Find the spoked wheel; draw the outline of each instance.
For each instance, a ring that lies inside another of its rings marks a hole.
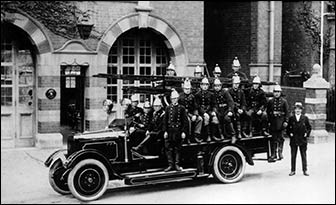
[[[102,196],[104,193],[106,191],[109,179],[108,172],[104,164],[97,160],[93,159],[85,159],[87,160],[80,161],[72,170],[69,175],[68,180],[69,187],[72,194],[78,199],[84,201],[88,201],[95,200]]]
[[[213,174],[216,179],[224,183],[233,183],[238,181],[243,177],[246,165],[245,158],[242,152],[236,147],[230,146],[226,146],[228,147],[223,147],[216,155],[213,164]]]
[[[66,170],[62,165],[62,164],[61,160],[56,160],[52,165],[49,170],[49,182],[52,188],[57,192],[63,195],[69,194],[71,193],[69,189],[67,179],[67,175],[63,176]]]

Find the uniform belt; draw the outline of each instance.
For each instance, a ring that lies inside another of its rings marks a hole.
[[[226,107],[228,105],[226,104],[219,104],[218,107]]]
[[[274,111],[273,114],[275,116],[281,116],[285,114],[284,112],[276,111]]]
[[[169,126],[167,127],[169,128],[180,128],[180,125],[171,125]]]

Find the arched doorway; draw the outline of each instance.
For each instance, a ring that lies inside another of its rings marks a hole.
[[[108,56],[108,60],[107,73],[112,74],[124,74],[147,75],[160,75],[165,72],[165,70],[170,60],[168,49],[164,43],[165,37],[151,29],[143,29],[133,28],[119,36],[110,49]],[[123,88],[130,86],[137,86],[141,87],[152,86],[152,82],[148,81],[136,81],[107,79],[107,98],[110,99],[118,105],[121,99],[126,97],[130,98],[130,95],[124,92]],[[154,96],[139,94],[140,106],[146,99],[152,101]],[[121,109],[117,109],[117,117],[122,117]]]
[[[35,94],[35,76],[36,54],[36,49],[32,44],[27,35],[23,30],[9,23],[2,23],[1,26],[1,141],[2,147],[11,147],[34,146],[34,130],[35,106],[35,102],[34,98]]]

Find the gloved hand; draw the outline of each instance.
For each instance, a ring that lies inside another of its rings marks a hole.
[[[186,137],[186,135],[183,131],[181,135],[182,139],[185,139]]]
[[[243,113],[243,110],[242,109],[238,109],[238,113],[241,114]]]
[[[166,132],[164,132],[164,139],[167,139],[168,137],[168,133]]]
[[[192,122],[196,121],[197,117],[196,115],[193,115],[191,119],[191,121],[194,121]]]
[[[147,130],[145,134],[147,136],[151,133]]]
[[[260,109],[257,113],[257,115],[261,115],[262,113],[262,111]]]
[[[285,129],[288,125],[288,123],[286,122],[285,123],[284,121],[283,126]]]
[[[233,114],[230,110],[227,114],[227,115],[231,117]]]

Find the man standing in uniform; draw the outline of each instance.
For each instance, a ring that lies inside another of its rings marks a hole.
[[[233,71],[228,74],[227,77],[227,78],[231,78],[236,75],[238,75],[239,76],[241,80],[248,80],[247,76],[244,72],[240,71],[239,71],[241,67],[240,63],[238,59],[238,57],[235,57],[234,61],[233,59],[232,69]]]
[[[295,114],[289,118],[287,130],[287,133],[290,138],[291,156],[291,171],[289,175],[290,176],[291,176],[295,175],[296,165],[296,157],[298,148],[299,146],[302,162],[302,167],[303,173],[305,176],[309,176],[308,172],[307,174],[307,158],[306,154],[307,148],[307,139],[309,138],[311,131],[312,128],[309,122],[309,121],[308,117],[302,114],[303,107],[301,102],[297,102],[296,101],[294,110]]]
[[[283,133],[288,124],[288,119],[289,115],[288,110],[288,104],[286,99],[281,96],[281,90],[282,92],[280,85],[275,85],[273,91],[274,96],[267,104],[267,113],[270,125],[269,129],[272,136],[271,144],[271,156],[268,161],[274,162],[277,157],[277,152],[278,154],[278,160],[284,159],[282,154],[284,141]]]
[[[246,120],[246,101],[244,91],[239,87],[240,85],[240,76],[236,75],[232,77],[232,88],[229,89],[229,92],[234,102],[234,120],[233,120],[236,131],[237,136],[239,139],[243,137],[247,137],[245,131],[245,126],[242,126],[246,123],[242,120]]]
[[[253,135],[259,135],[260,133],[265,136],[268,136],[269,134],[267,131],[267,115],[265,111],[264,111],[266,107],[267,103],[267,100],[265,92],[261,89],[261,82],[260,77],[256,76],[253,80],[252,84],[253,82],[252,88],[249,89],[247,93],[247,100],[246,98],[247,104],[247,112],[246,112],[248,119],[248,124],[250,137]]]
[[[179,101],[179,105],[180,104],[186,108],[186,110],[188,118],[188,125],[189,131],[187,134],[187,143],[190,143],[191,136],[195,139],[199,139],[201,136],[201,132],[203,119],[198,114],[198,108],[196,102],[195,96],[191,93],[191,83],[189,79],[188,78],[184,81],[183,88],[184,92],[180,95]]]
[[[213,130],[212,128],[213,134],[217,130],[219,133],[220,138],[219,139],[214,136],[214,134],[213,135],[214,140],[219,140],[224,139],[223,133],[227,130],[229,131],[224,134],[231,137],[232,139],[232,143],[236,143],[236,134],[233,126],[232,119],[233,115],[234,103],[232,98],[228,91],[222,89],[222,84],[221,82],[217,77],[214,81],[214,92],[215,100],[216,104],[213,110],[215,110],[211,113],[212,117],[212,122]]]
[[[174,170],[181,171],[181,167],[179,166],[180,158],[180,153],[183,139],[185,139],[187,131],[188,125],[188,121],[186,111],[182,105],[178,104],[178,100],[179,96],[178,92],[174,89],[171,94],[171,99],[172,103],[166,107],[163,127],[166,153],[169,166],[164,170],[165,172]]]
[[[214,94],[208,90],[209,86],[209,82],[207,78],[205,77],[204,77],[201,82],[200,86],[201,88],[202,89],[195,94],[196,102],[198,106],[199,110],[198,110],[199,115],[203,118],[203,122],[202,129],[205,136],[206,138],[207,136],[207,141],[211,141],[211,135],[210,131],[209,126],[211,120],[211,114],[213,110],[215,105],[215,101]],[[200,139],[195,139],[198,143],[199,142],[203,141]]]

